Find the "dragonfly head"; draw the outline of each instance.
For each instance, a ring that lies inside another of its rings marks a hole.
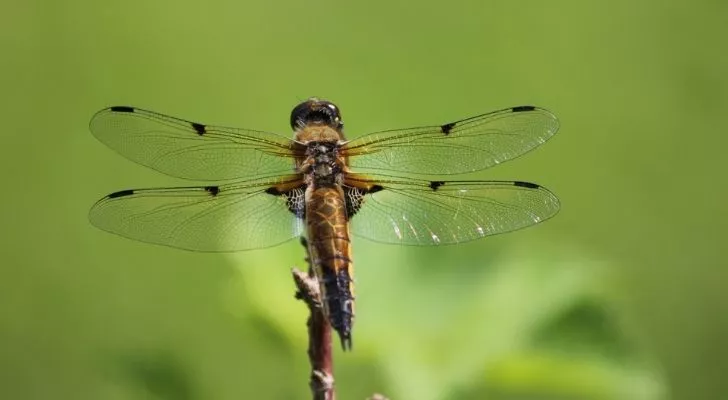
[[[317,98],[311,98],[296,106],[292,111],[290,121],[292,129],[297,130],[302,128],[311,124],[328,126],[340,132],[343,127],[343,123],[340,112],[337,106],[330,102],[325,100],[321,100]]]

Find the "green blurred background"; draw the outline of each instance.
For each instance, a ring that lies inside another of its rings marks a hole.
[[[331,1],[236,2],[168,2],[133,0],[121,2],[12,0],[3,4],[0,28],[3,138],[2,265],[0,272],[0,399],[309,399],[304,306],[294,299],[289,267],[303,264],[301,248],[294,242],[272,249],[227,255],[198,254],[134,242],[93,229],[85,217],[90,205],[102,195],[124,188],[181,184],[175,180],[127,161],[95,140],[86,128],[92,113],[107,105],[133,105],[204,122],[287,133],[290,108],[313,94],[336,102],[343,111],[349,137],[383,129],[440,123],[514,105],[533,104],[553,110],[563,123],[559,135],[537,151],[475,177],[534,181],[550,188],[562,199],[562,211],[555,219],[533,228],[466,244],[435,249],[389,246],[354,240],[359,304],[353,353],[335,355],[337,385],[341,399],[362,399],[378,391],[396,399],[726,399],[728,394],[728,272],[721,252],[727,223],[724,149],[728,132],[728,3],[723,1],[503,2],[476,1],[368,2],[360,4]]]

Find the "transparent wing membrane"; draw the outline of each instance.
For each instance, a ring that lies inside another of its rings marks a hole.
[[[428,181],[378,179],[374,181],[382,188],[362,196],[360,208],[352,218],[351,230],[356,235],[380,242],[414,245],[432,245],[461,243],[487,236],[508,232],[530,226],[550,218],[559,211],[559,202],[555,195],[543,187],[531,183],[507,181]],[[362,182],[349,182],[359,186]]]
[[[519,156],[542,144],[556,133],[559,127],[557,118],[550,112],[544,109],[530,106],[522,106],[502,110],[442,125],[378,132],[351,141],[344,146],[343,153],[350,157],[350,164],[353,172],[396,173],[423,175],[445,175],[466,173],[482,170]]]
[[[282,243],[301,234],[303,230],[302,214],[304,197],[302,187],[279,194],[270,194],[271,182],[254,184],[249,183],[218,186],[126,190],[114,193],[99,200],[92,208],[89,215],[90,221],[99,228],[131,239],[190,250],[215,252],[245,250],[267,247]],[[298,217],[292,210],[301,210]]]
[[[174,177],[204,181],[218,181],[256,178],[291,173],[293,169],[293,155],[295,143],[287,138],[271,133],[249,130],[205,125],[133,107],[119,106],[105,109],[95,114],[90,123],[90,131],[103,143],[133,161]]]
[[[100,141],[131,160],[175,177],[208,182],[215,185],[189,187],[123,190],[104,197],[93,206],[89,214],[90,221],[101,229],[140,241],[197,251],[238,251],[273,246],[303,234],[305,203],[304,175],[294,172],[294,158],[306,157],[307,145],[272,133],[205,125],[133,107],[117,106],[99,111],[90,121],[90,129]],[[331,150],[331,159],[343,157],[349,160],[351,170],[342,172],[347,212],[351,219],[351,233],[379,242],[415,245],[455,244],[523,228],[551,218],[559,211],[559,201],[550,191],[536,184],[513,181],[444,181],[434,177],[478,171],[517,157],[537,147],[555,134],[559,127],[557,118],[547,110],[529,106],[510,108],[442,125],[380,132],[361,137]]]

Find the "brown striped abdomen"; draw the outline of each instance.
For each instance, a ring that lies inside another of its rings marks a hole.
[[[311,259],[311,263],[317,276],[321,292],[324,312],[332,327],[339,335],[344,349],[351,349],[351,333],[354,315],[354,304],[353,265],[351,260],[349,232],[345,200],[343,190],[339,187],[323,187],[315,188],[308,186],[306,196],[306,218],[308,233],[308,243]]]

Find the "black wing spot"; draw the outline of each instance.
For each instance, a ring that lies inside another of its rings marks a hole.
[[[213,196],[217,196],[220,190],[218,186],[208,186],[204,188],[205,190],[206,191]]]
[[[538,189],[541,187],[537,184],[532,183],[528,182],[517,181],[513,182],[514,186],[522,187],[532,189]]]
[[[536,110],[534,106],[518,106],[512,108],[512,112],[524,112]]]
[[[441,130],[443,134],[448,135],[453,128],[454,128],[456,124],[457,123],[453,122],[441,126]]]
[[[123,190],[112,193],[107,196],[110,199],[122,197],[127,196],[134,194],[134,190],[128,189],[130,190]]]
[[[374,185],[366,192],[369,193],[375,193],[385,189],[382,186],[378,185]]]
[[[205,125],[198,123],[192,122],[191,125],[199,135],[202,135],[206,133],[206,129]]]
[[[437,191],[440,187],[444,185],[446,183],[443,181],[432,181],[429,186],[433,191]]]
[[[112,112],[131,113],[135,112],[135,110],[133,107],[125,106],[112,106],[114,107],[110,107],[110,109]]]
[[[281,195],[285,193],[283,192],[282,192],[275,187],[270,187],[265,190],[265,193],[276,196],[280,196]]]

